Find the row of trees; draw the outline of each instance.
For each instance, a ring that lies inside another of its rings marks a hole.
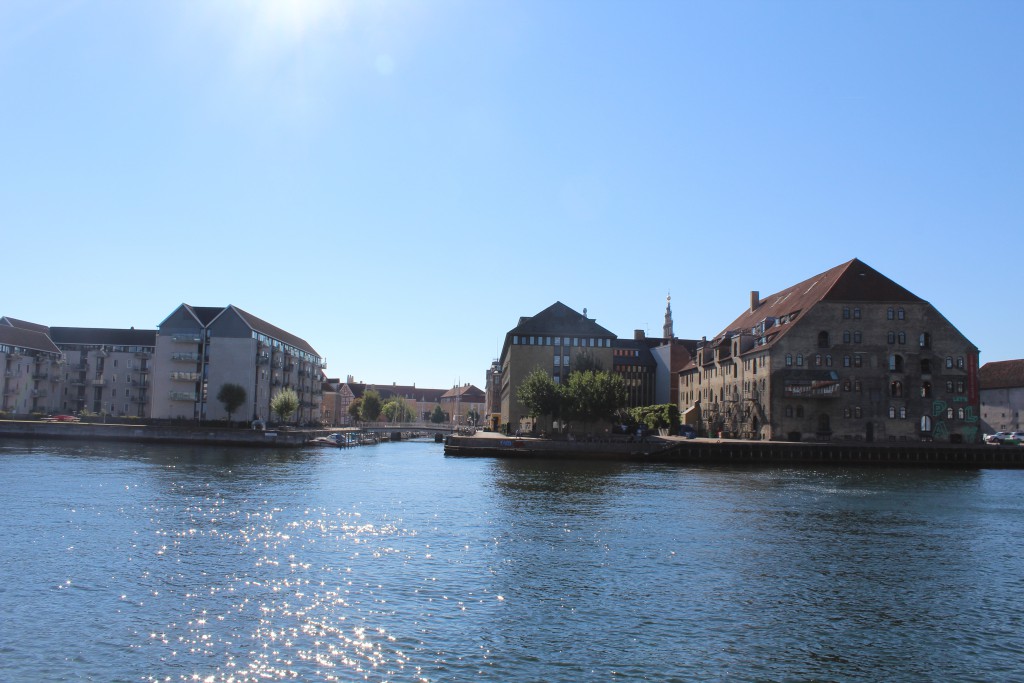
[[[596,422],[611,422],[626,407],[627,393],[624,381],[619,375],[601,370],[585,370],[572,372],[565,383],[556,383],[548,373],[538,368],[529,374],[517,389],[517,399],[533,419],[545,417],[564,423],[582,423],[586,429]]]

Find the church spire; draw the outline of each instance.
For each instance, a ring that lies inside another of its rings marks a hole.
[[[671,339],[674,337],[673,330],[673,324],[671,310],[671,297],[669,293],[667,297],[665,320],[663,328],[663,337],[666,339]]]

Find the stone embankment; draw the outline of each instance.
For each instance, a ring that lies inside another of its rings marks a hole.
[[[686,464],[850,465],[863,466],[948,467],[987,469],[1024,469],[1024,447],[1014,446],[964,445],[924,442],[898,442],[880,443],[846,442],[806,443],[704,439],[691,440],[655,437],[647,443],[611,442],[586,442],[507,437],[493,434],[470,437],[449,436],[445,445],[445,454],[451,456],[474,457],[556,459],[595,459]]]
[[[81,423],[56,423],[36,421],[0,421],[0,438],[87,440],[92,441],[119,441],[149,443],[178,443],[202,445],[228,445],[262,447],[296,447],[304,445],[310,438],[320,432],[300,431],[264,431],[237,429],[136,425]]]

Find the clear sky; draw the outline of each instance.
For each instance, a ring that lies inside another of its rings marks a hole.
[[[124,2],[3,0],[0,14],[0,314],[56,326],[153,328],[183,302],[207,307],[234,304],[309,341],[328,361],[329,376],[445,389],[458,381],[483,387],[485,371],[519,318],[561,301],[624,338],[638,328],[660,337],[666,297],[671,292],[677,337],[716,335],[749,304],[749,291],[774,292],[856,257],[928,300],[981,349],[982,362],[1024,357],[1022,226],[1024,211],[1024,2],[865,1],[666,2],[577,0]]]

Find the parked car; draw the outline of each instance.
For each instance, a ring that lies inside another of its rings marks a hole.
[[[1024,445],[1024,432],[1019,431],[1005,432],[1001,431],[984,437],[985,442],[989,444],[1000,445]]]
[[[679,428],[678,435],[690,439],[696,438],[697,432],[695,428],[690,425],[686,424],[682,424]]]
[[[63,415],[56,415],[47,417],[43,419],[43,421],[50,422],[78,422],[81,420],[77,417],[72,415]]]

